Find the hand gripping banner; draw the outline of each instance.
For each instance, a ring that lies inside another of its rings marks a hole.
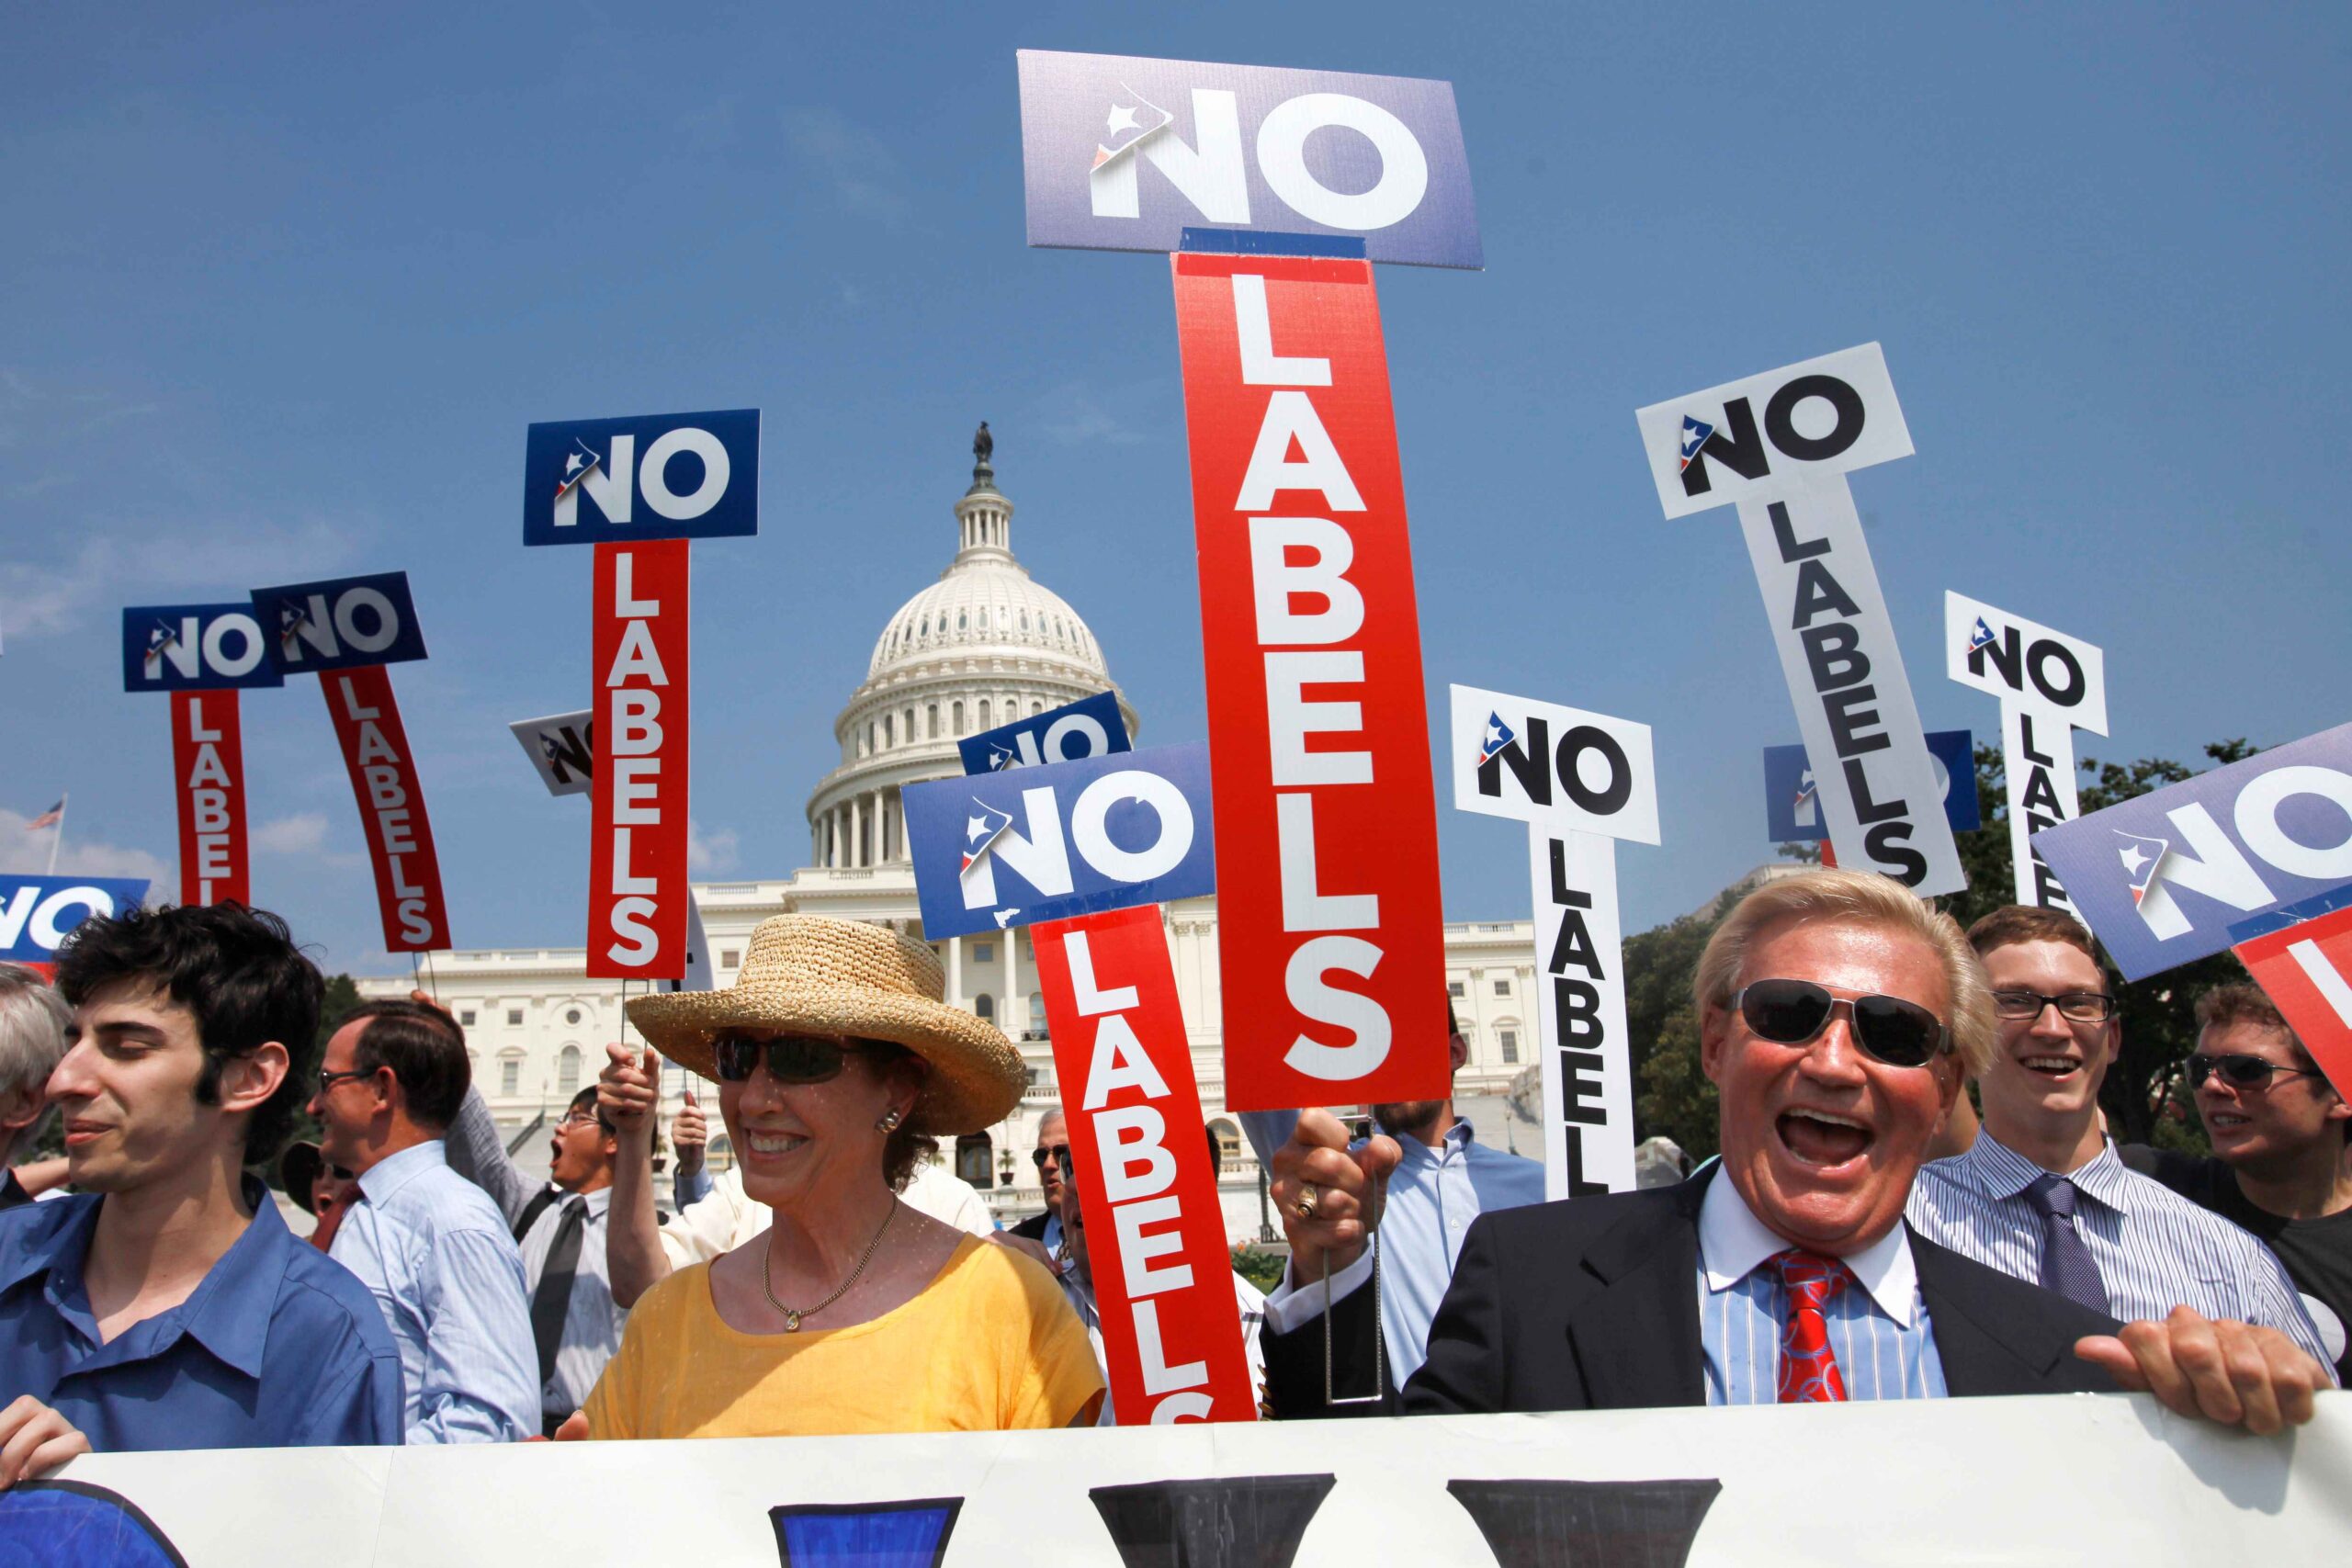
[[[361,814],[370,853],[387,949],[393,952],[444,951],[452,945],[434,839],[420,783],[387,669],[373,665],[335,670],[322,677],[322,687]]]
[[[1242,1342],[1224,1224],[1185,1029],[1159,909],[1148,906],[1036,925],[1033,936],[1058,1082],[1083,1091],[1065,1104],[1114,1409],[1121,1426],[1166,1425],[1181,1420],[1251,1421],[1257,1409]]]
[[[1238,1111],[1443,1096],[1448,1082],[1442,918],[1434,801],[1410,552],[1382,331],[1370,263],[1328,256],[1216,254],[1193,250],[1171,256],[1193,472],[1217,848],[1227,1105]]]
[[[592,841],[587,975],[595,977],[675,979],[686,974],[691,891],[688,879],[689,649],[687,539],[596,546],[593,642],[595,697],[592,784]]]
[[[181,903],[196,907],[227,901],[250,905],[249,848],[238,692],[232,690],[175,692],[171,694],[175,778],[177,784]]]

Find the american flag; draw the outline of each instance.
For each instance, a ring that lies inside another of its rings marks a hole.
[[[62,795],[60,800],[47,810],[26,823],[27,830],[55,827],[61,824],[66,799]]]

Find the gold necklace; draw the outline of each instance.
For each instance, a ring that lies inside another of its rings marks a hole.
[[[804,1309],[796,1309],[786,1305],[776,1297],[772,1285],[773,1244],[763,1253],[763,1292],[772,1306],[785,1317],[786,1333],[798,1332],[804,1317],[817,1314],[836,1302],[854,1285],[867,1266],[894,1219],[899,1206],[899,1199],[894,1194],[891,1205],[858,1262],[840,1287],[814,1305]]]

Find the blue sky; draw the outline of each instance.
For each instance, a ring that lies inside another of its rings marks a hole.
[[[121,604],[235,597],[254,583],[404,568],[434,655],[394,672],[424,778],[459,945],[577,945],[585,921],[586,805],[545,796],[504,723],[585,704],[589,552],[522,548],[515,506],[526,423],[539,419],[751,405],[765,410],[762,536],[696,547],[695,812],[710,876],[784,875],[806,859],[805,795],[835,757],[831,728],[888,614],[945,564],[972,424],[990,419],[1022,559],[1089,617],[1154,743],[1204,734],[1182,401],[1166,267],[1148,256],[1024,249],[1013,51],[1027,46],[1440,76],[1456,84],[1489,263],[1483,275],[1385,268],[1381,291],[1418,567],[1432,724],[1454,680],[1640,719],[1656,726],[1664,846],[1619,855],[1628,930],[1680,913],[1766,857],[1758,749],[1797,734],[1731,513],[1662,522],[1634,432],[1634,407],[1866,340],[1882,342],[1919,453],[1857,476],[1854,487],[1927,725],[1997,733],[1996,705],[1941,676],[1942,592],[1952,587],[2104,646],[2114,734],[2090,755],[2181,754],[2227,734],[2275,744],[2352,717],[2352,540],[2342,522],[2352,17],[2344,8],[1405,6],[1346,5],[867,8],[46,7],[18,17],[0,65],[0,859],[36,871],[47,843],[20,824],[70,789],[64,869],[155,875],[175,887],[167,702],[119,692],[116,615]],[[245,699],[256,891],[337,967],[388,970],[358,823],[314,680]],[[1521,829],[1441,808],[1449,918],[1526,916]]]

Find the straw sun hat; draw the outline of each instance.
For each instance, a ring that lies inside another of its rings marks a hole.
[[[944,1002],[944,976],[936,956],[924,944],[872,923],[787,913],[759,924],[733,985],[725,990],[656,994],[628,1000],[627,1016],[662,1055],[706,1077],[716,1077],[715,1042],[718,1034],[742,1027],[883,1040],[902,1045],[926,1059],[931,1070],[906,1125],[916,1133],[950,1135],[978,1132],[1003,1120],[1017,1107],[1027,1072],[1011,1041],[992,1024]]]

